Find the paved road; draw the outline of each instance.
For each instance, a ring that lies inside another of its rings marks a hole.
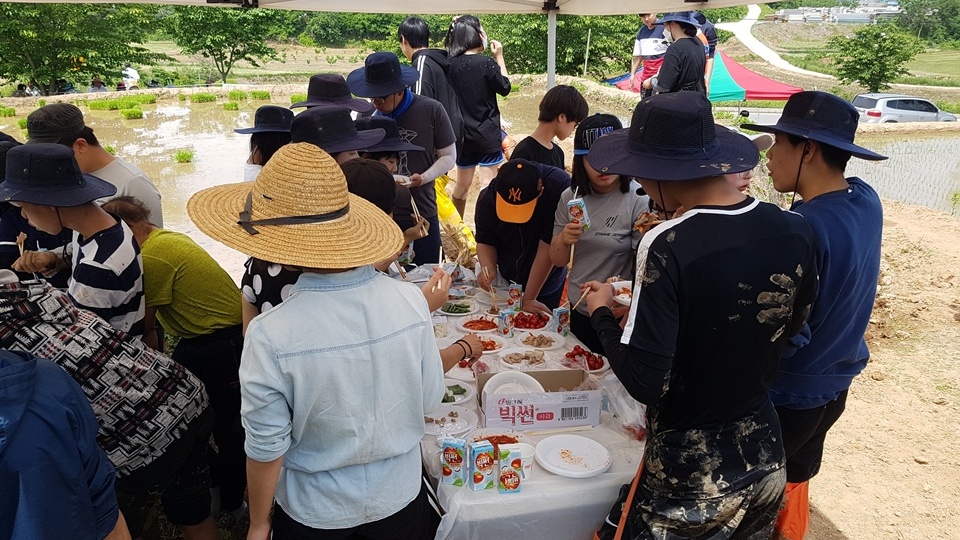
[[[826,74],[805,70],[795,66],[784,60],[774,51],[754,37],[751,32],[751,28],[757,21],[761,12],[760,7],[752,3],[748,8],[748,13],[745,18],[737,22],[716,24],[717,28],[733,32],[739,41],[745,45],[752,52],[774,66],[784,70],[825,79],[834,79],[834,77]]]

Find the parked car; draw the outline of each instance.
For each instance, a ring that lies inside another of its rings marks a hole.
[[[882,93],[858,94],[852,102],[860,115],[860,122],[867,123],[927,122],[952,121],[957,121],[957,117],[952,114],[942,111],[931,101],[920,97],[896,94]]]

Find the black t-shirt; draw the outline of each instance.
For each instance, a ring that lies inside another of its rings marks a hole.
[[[480,54],[464,54],[449,59],[450,65],[448,77],[458,96],[464,124],[464,149],[482,153],[495,153],[501,150],[501,133],[500,114],[497,102],[497,94],[507,96],[512,88],[508,78],[503,76],[497,63],[488,56]]]
[[[554,143],[551,149],[546,148],[538,141],[531,136],[528,136],[518,143],[511,155],[511,159],[520,158],[562,169],[564,169],[564,153],[560,146]]]
[[[526,286],[540,240],[549,245],[552,238],[555,212],[563,191],[570,186],[570,178],[564,170],[538,164],[543,182],[543,191],[537,202],[533,215],[527,223],[517,224],[503,222],[496,215],[496,178],[479,194],[475,211],[476,241],[494,247],[497,251],[497,266],[500,273],[506,279]],[[554,267],[541,289],[541,296],[557,291],[563,284],[565,276],[565,267]]]
[[[648,473],[644,484],[656,493],[714,495],[740,488],[782,463],[783,455],[778,418],[767,393],[788,338],[799,331],[816,294],[815,238],[803,217],[751,198],[730,207],[695,207],[679,218],[665,222],[644,235],[638,248],[637,271],[629,315],[622,334],[609,310],[597,309],[592,318],[614,371],[632,395],[648,403],[648,421],[651,432],[649,460],[656,459],[664,466]]]
[[[706,94],[704,78],[706,58],[703,42],[696,38],[683,38],[671,44],[664,56],[664,60],[657,77],[657,86],[662,93],[685,91],[697,91]]]

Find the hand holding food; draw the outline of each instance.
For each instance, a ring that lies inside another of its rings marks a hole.
[[[22,255],[12,264],[12,269],[17,272],[32,273],[36,272],[48,277],[54,274],[65,266],[55,252],[47,251],[23,251]]]
[[[444,306],[447,302],[450,287],[453,282],[451,276],[440,267],[435,267],[434,273],[426,283],[422,286],[422,292],[427,300],[430,311],[434,311]]]
[[[581,285],[581,295],[587,295],[586,301],[588,314],[592,315],[593,311],[600,307],[611,307],[613,302],[613,289],[612,285],[595,281],[590,281]]]
[[[477,273],[477,281],[479,286],[483,289],[487,291],[492,291],[492,285],[495,274],[495,271],[484,266],[482,271]]]
[[[583,232],[583,225],[579,223],[575,223],[571,222],[566,224],[560,234],[559,237],[561,241],[565,245],[573,245],[578,242]]]
[[[422,174],[416,173],[410,175],[410,183],[407,187],[420,187],[423,183],[423,179]]]

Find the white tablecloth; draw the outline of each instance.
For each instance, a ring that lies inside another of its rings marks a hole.
[[[575,433],[601,443],[611,454],[612,464],[608,471],[594,478],[573,479],[551,474],[535,462],[531,478],[523,481],[520,494],[501,494],[495,489],[475,492],[469,486],[461,487],[441,483],[438,488],[439,499],[446,512],[436,536],[436,540],[507,540],[511,539],[534,540],[588,540],[600,526],[615,501],[621,486],[631,481],[639,465],[643,450],[643,443],[628,437],[617,425],[617,419],[605,411],[601,417],[601,425]],[[440,448],[435,436],[425,436],[421,446],[427,469],[435,479],[440,475]],[[455,339],[461,334],[455,328],[456,317],[449,317],[450,338]],[[566,351],[580,342],[571,334],[567,338]],[[529,436],[534,445],[549,435]],[[477,411],[477,403],[472,403],[470,407]]]

